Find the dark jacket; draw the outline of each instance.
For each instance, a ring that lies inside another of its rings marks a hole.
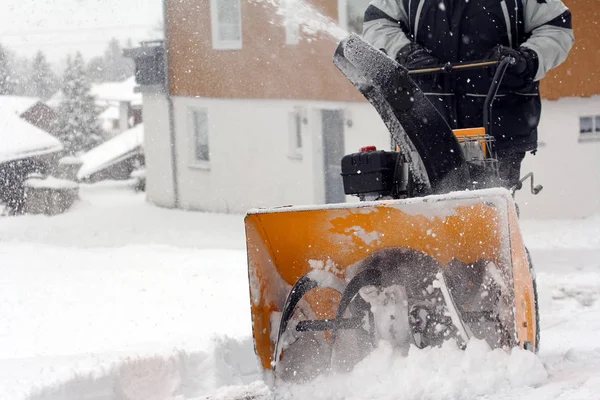
[[[534,80],[507,79],[494,105],[492,132],[497,141],[496,146],[498,150],[509,149],[527,151],[537,149],[537,131],[541,110],[539,80],[565,60],[574,42],[570,10],[559,0],[373,0],[365,13],[363,38],[392,57],[411,42],[416,42],[427,48],[442,62],[466,62],[484,59],[490,50],[499,44],[517,49],[522,45],[532,50],[538,55],[539,67]],[[482,126],[483,103],[492,79],[493,71],[477,70],[434,79],[430,76],[416,80],[430,100],[454,129]]]

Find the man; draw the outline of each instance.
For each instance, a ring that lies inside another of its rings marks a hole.
[[[574,43],[570,10],[559,0],[373,0],[365,12],[363,37],[369,43],[387,53],[408,69],[424,68],[443,64],[484,60],[496,60],[505,55],[513,56],[517,61],[507,71],[493,109],[491,134],[495,137],[501,177],[506,188],[518,184],[521,163],[527,151],[535,153],[537,146],[537,131],[541,110],[539,82],[549,71],[564,62]],[[483,106],[485,96],[492,81],[493,71],[472,70],[456,74],[420,78],[416,81],[453,129],[482,126]]]

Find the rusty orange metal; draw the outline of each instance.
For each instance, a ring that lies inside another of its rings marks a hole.
[[[250,211],[245,218],[253,327],[256,352],[264,369],[271,369],[275,344],[271,338],[271,330],[278,327],[270,325],[272,313],[281,311],[288,293],[299,278],[315,269],[326,269],[343,279],[348,268],[376,251],[392,247],[407,247],[426,253],[444,265],[455,259],[469,264],[482,259],[492,261],[505,270],[514,271],[516,305],[516,329],[519,343],[529,341],[535,344],[535,313],[531,278],[528,272],[528,262],[514,211],[514,203],[509,192],[503,189],[489,189],[478,191],[413,199],[379,202],[347,203],[324,207],[288,207]],[[314,314],[321,318],[332,318],[340,295],[330,289],[313,294],[307,299]]]

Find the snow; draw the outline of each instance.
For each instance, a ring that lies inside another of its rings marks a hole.
[[[2,95],[0,98],[0,112],[7,111],[14,114],[20,116],[41,100],[36,97],[18,96],[6,95]]]
[[[80,164],[81,162],[80,158],[75,156],[64,156],[66,157],[62,157],[58,162],[62,165],[69,165]]]
[[[81,201],[74,206],[72,212],[54,217],[28,216],[1,219],[0,228],[0,343],[11,343],[0,347],[0,399],[23,399],[33,388],[73,378],[75,374],[105,373],[119,360],[157,354],[170,356],[181,348],[190,357],[213,353],[220,347],[213,341],[240,340],[247,352],[253,354],[248,339],[249,315],[245,260],[243,222],[240,216],[218,216],[156,208],[145,203],[143,194],[135,194],[129,185],[107,183],[103,185],[81,185]],[[244,353],[228,346],[206,360],[206,373],[218,376],[215,365],[228,370],[227,352]],[[207,377],[202,383],[207,391],[229,382],[237,384],[248,383],[234,378]]]
[[[82,165],[77,174],[77,179],[83,179],[112,165],[129,157],[139,149],[143,144],[143,139],[144,135],[143,124],[139,124],[132,128],[119,134],[87,152],[79,157],[82,162]]]
[[[125,101],[139,104],[142,97],[141,93],[135,93],[134,89],[137,85],[135,81],[135,76],[131,76],[131,77],[121,82],[108,82],[96,84],[92,86],[92,93],[98,101],[111,102],[116,102]]]
[[[362,240],[365,244],[370,245],[373,243],[378,243],[380,240],[380,234],[375,231],[371,232],[367,232],[363,227],[357,226],[349,228],[345,232],[351,233],[358,238]]]
[[[119,108],[120,107],[111,105],[107,107],[104,111],[99,114],[98,119],[103,120],[118,120],[120,116],[119,113]]]
[[[280,399],[341,399],[345,398],[364,399],[470,399],[509,391],[513,388],[534,387],[547,382],[548,375],[540,359],[531,353],[520,349],[515,349],[509,353],[499,349],[491,351],[484,341],[472,340],[465,351],[461,351],[455,344],[448,342],[443,347],[419,350],[412,345],[406,357],[397,355],[387,342],[382,341],[376,351],[371,354],[350,373],[337,376],[333,378],[323,378],[311,385],[284,385],[277,390]]]
[[[308,260],[309,265],[312,270],[319,270],[331,273],[337,274],[341,274],[342,272],[338,267],[334,261],[329,258],[325,261],[321,260]]]
[[[314,270],[308,273],[308,277],[312,280],[318,283],[319,287],[326,287],[334,289],[341,293],[343,292],[345,285],[342,280],[332,273],[324,270]]]
[[[56,178],[56,177],[49,176],[43,179],[32,178],[25,180],[25,185],[29,187],[36,188],[62,189],[74,189],[78,188],[78,183],[68,180]]]
[[[60,141],[48,133],[27,122],[9,111],[0,109],[0,163],[62,151],[63,147]]]
[[[145,178],[146,176],[146,169],[144,168],[140,168],[135,170],[130,174],[131,178]]]
[[[455,210],[445,202],[457,200],[461,200],[461,206],[465,205],[465,199],[470,201],[467,203],[475,204],[480,203],[483,199],[487,202],[492,201],[504,201],[503,199],[511,197],[509,190],[502,188],[492,188],[470,191],[457,191],[439,195],[432,195],[421,197],[384,201],[384,206],[402,206],[402,210],[410,214],[411,212],[415,215],[421,215],[426,209],[428,218],[446,217],[456,215]],[[298,205],[290,205],[267,208],[253,208],[248,210],[247,214],[258,214],[278,212],[287,212],[308,211],[320,209],[353,209],[357,212],[365,213],[376,212],[372,206],[382,205],[382,202],[374,201],[366,201],[364,202],[322,204]],[[407,205],[416,206],[411,210],[403,207]]]
[[[104,182],[93,185],[80,184],[80,200],[69,213],[51,217],[41,215],[1,218],[0,229],[0,341],[11,345],[0,346],[0,399],[43,399],[30,393],[60,393],[63,400],[99,393],[111,393],[117,385],[132,398],[167,398],[187,400],[215,394],[221,400],[233,399],[232,393],[255,393],[267,398],[271,391],[260,381],[252,341],[243,216],[210,214],[158,208],[145,202],[145,194],[133,192],[133,182]],[[405,358],[393,352],[385,342],[350,373],[321,378],[309,385],[279,386],[280,399],[294,393],[301,398],[354,399],[527,399],[532,400],[597,398],[600,387],[600,265],[600,216],[578,220],[520,221],[537,272],[541,317],[541,350],[539,355],[517,349],[507,352],[489,349],[483,342],[472,340],[463,352],[450,343],[439,349],[411,350]]]
[[[129,102],[133,105],[141,105],[142,101],[142,97],[141,93],[135,93],[134,89],[137,85],[135,81],[135,75],[121,82],[113,82],[95,83],[91,85],[91,93],[95,98],[96,105],[105,106],[109,105],[118,106],[118,102]],[[64,96],[63,91],[57,91],[47,102],[48,105],[55,108],[59,106]]]

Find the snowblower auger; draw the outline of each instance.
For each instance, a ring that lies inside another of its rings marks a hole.
[[[471,337],[484,340],[493,348],[510,348],[517,345],[537,352],[539,329],[537,320],[536,295],[531,267],[518,225],[518,216],[512,192],[498,186],[498,172],[489,125],[492,104],[505,70],[514,59],[504,59],[497,63],[496,74],[486,102],[485,127],[453,132],[409,75],[433,71],[408,71],[355,35],[341,42],[334,55],[334,63],[377,110],[393,138],[393,152],[370,149],[345,156],[341,161],[345,194],[360,197],[361,202],[300,207],[296,206],[249,210],[245,220],[255,350],[264,370],[277,381],[305,381],[330,371],[347,371],[372,351],[383,339],[405,353],[411,345],[421,348],[441,345],[444,341],[453,340],[463,348]],[[432,72],[446,73],[461,69],[489,67],[490,62],[471,65],[445,65]]]

